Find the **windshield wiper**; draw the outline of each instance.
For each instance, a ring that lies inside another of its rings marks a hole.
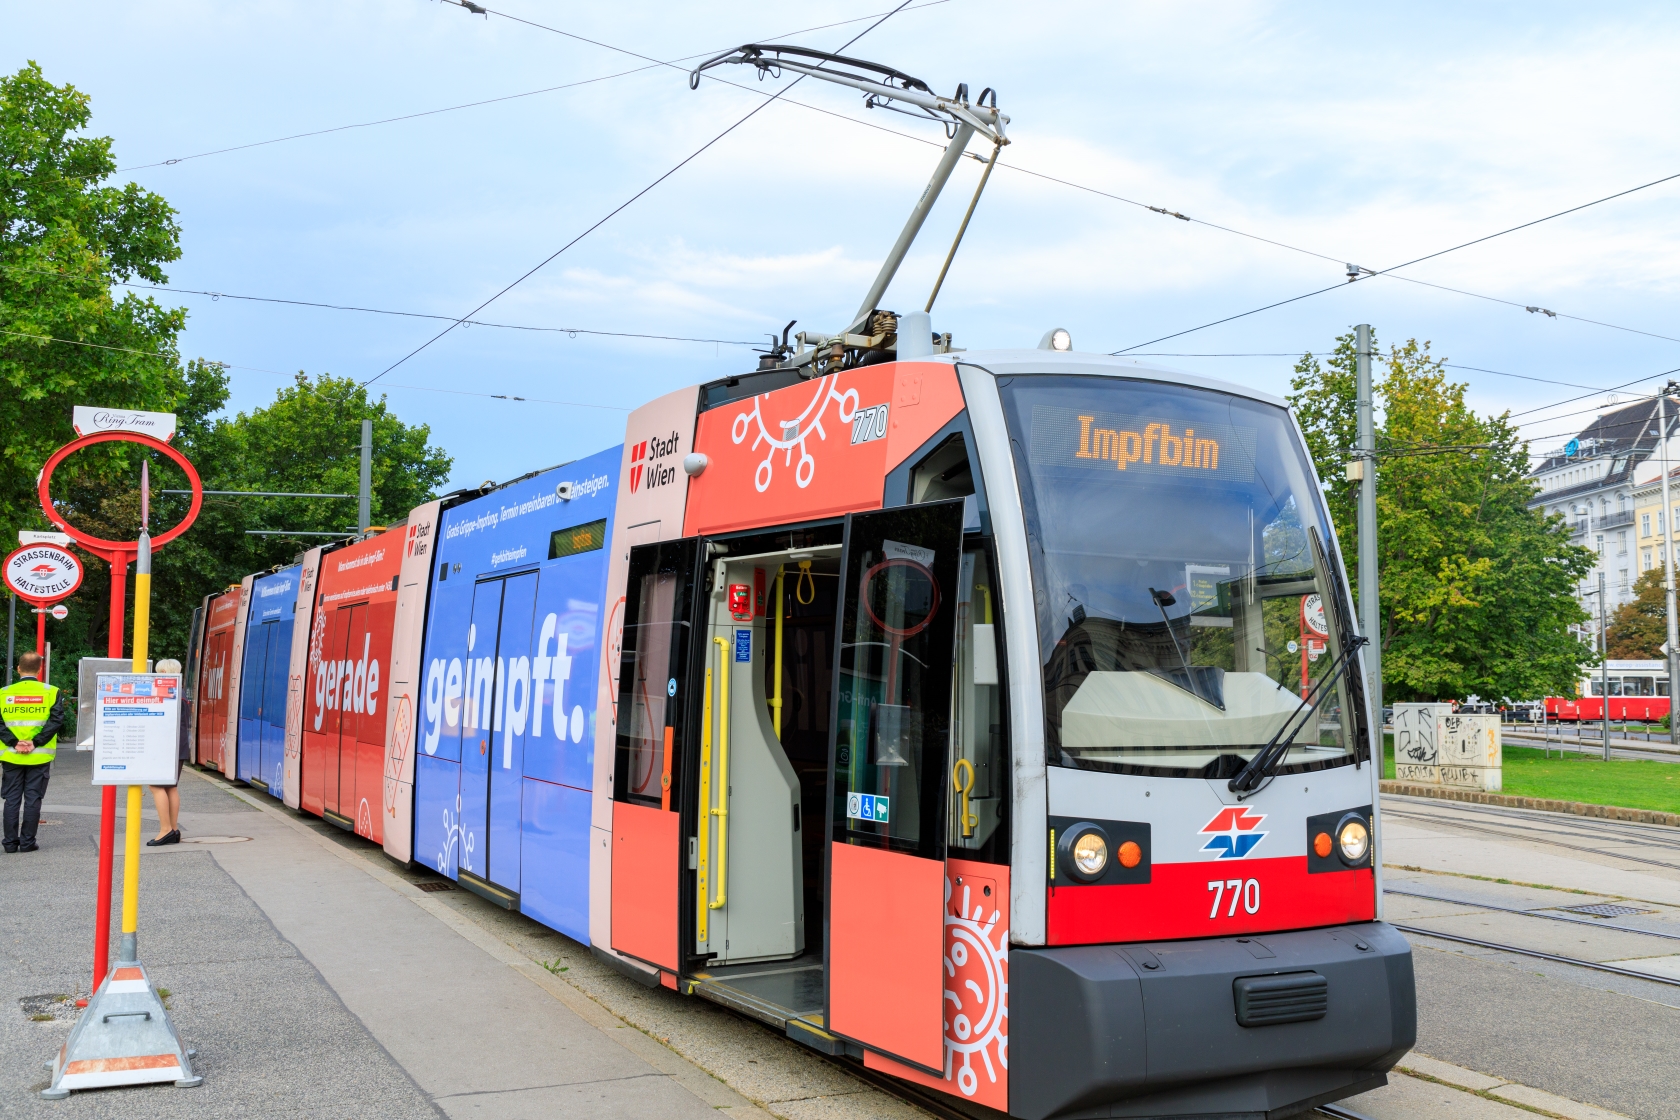
[[[1239,794],[1254,792],[1263,780],[1271,777],[1300,733],[1307,725],[1308,719],[1295,720],[1305,711],[1311,716],[1325,690],[1335,684],[1347,670],[1356,651],[1369,641],[1365,636],[1354,636],[1346,640],[1346,647],[1334,666],[1314,684],[1276,734],[1251,758],[1243,769],[1228,782],[1228,789]]]

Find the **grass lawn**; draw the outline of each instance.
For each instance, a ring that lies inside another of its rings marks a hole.
[[[1554,749],[1550,758],[1545,758],[1540,750],[1506,745],[1504,749],[1503,790],[1504,794],[1680,813],[1680,763],[1640,760],[1616,760],[1608,762],[1571,753],[1560,758]],[[1394,766],[1391,736],[1385,736],[1389,741],[1385,756],[1385,778],[1394,779]]]

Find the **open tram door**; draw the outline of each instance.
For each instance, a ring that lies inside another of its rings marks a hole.
[[[964,503],[958,500],[848,516],[843,554],[832,732],[826,957],[826,1030],[911,1065],[943,1073],[945,1036],[942,1026],[947,768]]]

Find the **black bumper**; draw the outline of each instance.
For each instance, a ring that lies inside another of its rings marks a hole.
[[[1223,939],[1041,949],[1012,948],[1009,957],[1010,1113],[1026,1120],[1149,1117],[1281,1118],[1386,1083],[1385,1073],[1416,1041],[1416,1000],[1410,945],[1385,922]],[[1239,978],[1315,973],[1327,983],[1327,1004],[1322,1018],[1252,1027],[1239,1026],[1235,992]]]

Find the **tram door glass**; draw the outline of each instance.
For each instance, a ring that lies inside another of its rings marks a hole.
[[[628,579],[619,682],[619,717],[614,774],[614,799],[676,812],[675,783],[679,772],[688,690],[687,671],[692,635],[694,541],[686,540],[633,548]]]
[[[942,1062],[942,975],[945,831],[954,652],[962,544],[962,502],[958,500],[849,516],[841,575],[840,635],[836,672],[828,926],[829,1024],[842,1034],[926,1068]]]

